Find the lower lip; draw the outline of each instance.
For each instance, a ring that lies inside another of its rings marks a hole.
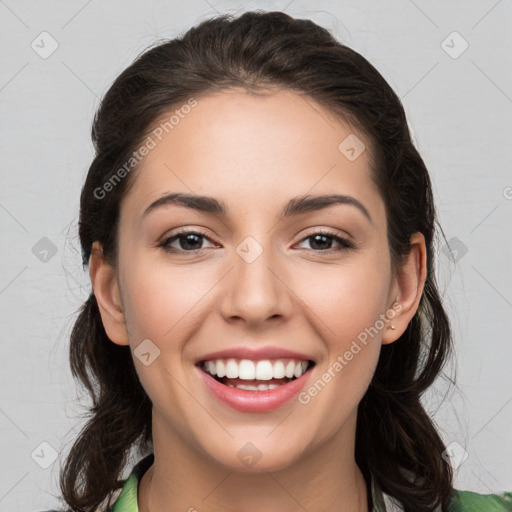
[[[300,377],[278,387],[273,389],[257,391],[253,390],[245,390],[225,385],[219,382],[197,366],[196,368],[207,387],[216,398],[227,405],[241,412],[252,412],[254,413],[267,412],[277,409],[289,401],[300,392],[308,380],[313,370],[309,370]]]

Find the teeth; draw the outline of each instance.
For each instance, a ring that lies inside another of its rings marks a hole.
[[[304,373],[305,373],[307,366],[307,361],[303,361],[296,364],[294,372],[294,376],[298,378],[299,377]]]
[[[257,362],[256,367],[256,380],[271,380],[273,377],[273,364],[268,360],[262,360]]]
[[[215,362],[213,361],[209,361],[209,369],[210,368],[212,372],[217,372],[211,374],[213,375],[217,374],[216,375],[220,378],[225,376],[226,374],[224,362],[221,360],[219,360]],[[210,365],[214,364],[211,367]]]
[[[238,377],[239,369],[237,362],[233,359],[228,359],[226,363],[225,373],[227,378],[236,378]]]
[[[268,384],[249,385],[239,384],[235,386],[236,385],[230,384],[226,384],[230,387],[235,387],[239,389],[248,390],[259,390],[257,391],[265,390],[274,389],[280,386],[280,384]]]
[[[273,374],[274,378],[284,378],[285,376],[285,367],[283,362],[279,360],[274,363],[273,368]]]
[[[220,368],[220,364],[218,367],[213,361],[209,361],[205,363],[207,367],[207,371],[211,374],[216,371],[219,372]],[[216,369],[217,367],[217,371]]]
[[[280,379],[285,377],[290,378],[297,378],[304,374],[308,366],[308,361],[290,359],[266,360],[253,361],[248,359],[239,360],[232,358],[226,360],[222,359],[212,360],[204,362],[202,366],[203,370],[211,375],[221,378],[225,376],[230,379],[238,378],[244,380],[263,380]]]
[[[247,380],[252,380],[256,379],[256,368],[253,362],[249,360],[241,360],[238,366],[238,374],[242,379]]]
[[[285,376],[288,378],[292,378],[294,377],[295,367],[295,362],[292,360],[287,363],[285,371]]]

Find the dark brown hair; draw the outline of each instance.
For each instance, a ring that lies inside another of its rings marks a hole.
[[[81,193],[79,234],[86,264],[93,242],[100,241],[105,259],[115,266],[117,259],[117,237],[120,202],[133,182],[137,166],[105,194],[98,194],[133,154],[156,121],[191,98],[236,86],[252,92],[275,88],[289,89],[312,99],[361,131],[370,141],[373,177],[386,206],[390,253],[395,271],[410,248],[410,235],[420,231],[426,239],[428,275],[419,309],[402,336],[394,343],[383,345],[375,374],[359,406],[356,436],[356,462],[367,478],[369,469],[382,490],[401,502],[406,512],[428,512],[440,505],[446,511],[452,490],[452,469],[442,456],[446,447],[419,399],[441,372],[452,350],[450,325],[440,298],[433,269],[436,220],[430,177],[423,161],[413,144],[401,101],[376,69],[358,53],[336,40],[327,30],[306,19],[295,19],[284,13],[257,11],[236,16],[222,15],[204,21],[178,38],[158,43],[138,57],[115,81],[107,92],[94,118],[92,136],[96,152]],[[71,449],[59,479],[64,500],[72,511],[95,511],[114,494],[131,448],[151,446],[151,402],[137,377],[129,347],[116,345],[107,338],[94,294],[83,304],[71,334],[70,362],[73,375],[80,380],[92,397],[90,416]]]

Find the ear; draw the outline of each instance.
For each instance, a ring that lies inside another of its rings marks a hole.
[[[99,309],[105,330],[110,340],[119,345],[129,345],[128,336],[118,283],[115,269],[110,265],[104,261],[102,248],[99,242],[95,241],[93,244],[89,261],[89,272],[93,290]]]
[[[411,235],[411,248],[401,268],[393,279],[391,290],[390,299],[397,298],[388,312],[394,311],[394,315],[388,322],[382,337],[382,344],[388,344],[397,340],[405,331],[409,323],[417,312],[423,293],[427,272],[427,260],[425,240],[423,234],[418,232]],[[392,315],[387,312],[388,318]],[[391,326],[395,326],[393,330]]]

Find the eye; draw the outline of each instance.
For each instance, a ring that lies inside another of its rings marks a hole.
[[[203,250],[201,239],[210,240],[204,233],[193,231],[188,231],[184,230],[164,239],[158,246],[163,248],[166,251],[172,253],[186,252],[191,253],[197,252]],[[177,240],[179,247],[171,246]]]
[[[194,253],[199,252],[205,248],[202,245],[202,240],[207,240],[211,241],[205,234],[197,231],[190,231],[184,230],[164,239],[158,246],[163,248],[166,252],[173,253]],[[342,251],[349,249],[354,249],[356,245],[334,233],[327,231],[320,231],[302,239],[300,243],[310,240],[311,250],[318,252]],[[339,247],[331,247],[333,241],[337,243]],[[176,241],[179,247],[173,246]],[[216,245],[212,242],[214,248]]]
[[[341,237],[334,233],[327,231],[321,231],[305,237],[300,242],[306,241],[311,239],[310,245],[312,250],[316,252],[341,251],[349,249],[354,249],[355,245],[351,242]],[[333,240],[340,245],[337,248],[327,247],[331,244]]]

